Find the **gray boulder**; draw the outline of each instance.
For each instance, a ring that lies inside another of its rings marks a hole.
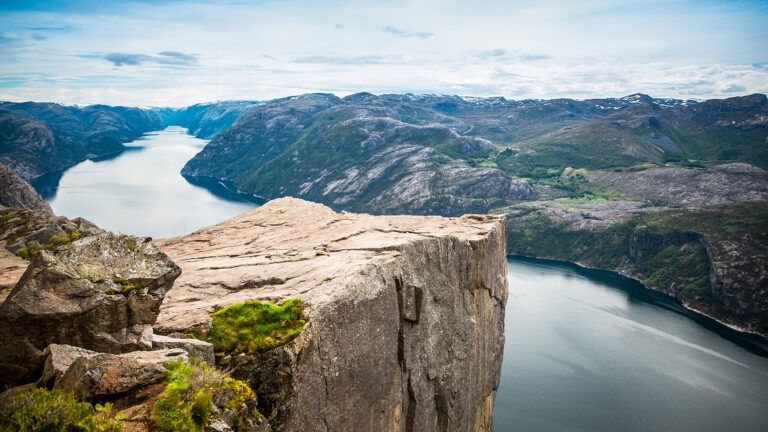
[[[0,379],[0,385],[31,378],[42,365],[44,348],[53,343],[72,345],[104,353],[122,353],[131,351],[152,349],[152,325],[156,320],[162,300],[181,270],[147,239],[104,233],[76,241],[52,251],[40,251],[0,308],[0,368],[6,372]]]
[[[45,360],[42,375],[38,382],[39,385],[48,386],[54,386],[56,382],[60,381],[65,373],[78,358],[83,357],[90,357],[99,353],[70,345],[50,344],[44,351]]]
[[[179,360],[184,361],[188,360],[186,352],[180,349],[170,349],[153,351],[136,351],[118,355],[100,353],[78,357],[56,382],[54,388],[72,391],[79,397],[84,398],[118,395],[162,380],[167,374],[166,363]]]

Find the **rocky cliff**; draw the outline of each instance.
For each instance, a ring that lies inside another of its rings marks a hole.
[[[250,300],[302,299],[307,323],[298,338],[265,354],[252,357],[217,352],[219,362],[232,370],[233,375],[250,383],[259,395],[259,407],[275,430],[355,431],[360,430],[488,430],[502,360],[504,311],[507,294],[503,218],[471,215],[453,219],[407,216],[378,217],[360,214],[337,213],[324,206],[286,197],[272,201],[253,211],[188,236],[159,241],[157,246],[181,267],[182,274],[165,297],[155,328],[156,333],[205,333],[211,327],[212,313],[226,306]]]
[[[25,181],[20,178],[2,164],[0,164],[0,210],[4,207],[9,208],[22,208],[35,210],[50,214],[52,214],[52,210],[49,204],[43,200],[33,188]]]

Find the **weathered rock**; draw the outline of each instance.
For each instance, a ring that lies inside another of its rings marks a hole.
[[[230,359],[234,377],[248,381],[259,394],[259,407],[275,430],[488,430],[502,360],[504,311],[507,293],[504,227],[502,217],[472,216],[453,218],[402,216],[381,217],[335,212],[321,205],[287,198],[275,200],[256,210],[185,237],[160,241],[158,246],[180,265],[184,272],[163,303],[155,330],[162,333],[185,332],[211,324],[209,314],[221,307],[250,299],[278,299],[298,297],[304,301],[308,323],[301,334],[290,343],[265,354],[271,358],[265,364],[242,355]]]
[[[29,184],[0,163],[0,206],[12,208],[22,208],[40,211],[52,214],[52,210],[49,204],[45,202]]]
[[[150,242],[139,238],[105,233],[76,241],[52,251],[43,250],[34,259],[20,280],[0,307],[0,367],[7,367],[10,372],[2,375],[2,382],[12,382],[29,378],[42,364],[42,350],[51,343],[68,344],[101,352],[116,353],[152,348],[152,325],[156,319],[161,301],[181,270]]]
[[[152,351],[136,351],[117,355],[113,354],[98,353],[81,356],[74,360],[71,365],[56,383],[54,388],[72,391],[82,398],[119,395],[134,389],[158,382],[166,376],[167,372],[164,366],[170,362],[179,360],[187,361],[187,353],[180,349],[169,349]]]
[[[188,354],[190,358],[195,358],[199,360],[204,361],[210,365],[214,365],[215,361],[213,345],[207,342],[192,338],[180,338],[161,335],[153,333],[152,340],[153,349],[167,349],[176,348],[184,350]]]
[[[53,386],[63,377],[66,372],[77,359],[81,357],[90,357],[99,353],[70,345],[50,344],[44,351],[45,361],[42,376],[38,381],[38,385]]]
[[[29,262],[19,257],[12,254],[7,250],[0,248],[0,303],[4,300],[10,292],[11,288],[16,284],[23,274],[28,266]]]

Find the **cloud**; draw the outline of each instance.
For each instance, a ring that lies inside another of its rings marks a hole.
[[[61,25],[57,26],[38,26],[28,27],[27,29],[32,31],[41,32],[67,32],[75,30],[75,26],[65,25]]]
[[[292,60],[296,63],[323,64],[348,65],[359,65],[382,64],[392,64],[402,62],[402,57],[398,55],[392,56],[365,55],[363,56],[343,56],[321,55],[310,56],[302,57]]]
[[[484,60],[509,61],[531,61],[551,59],[553,57],[545,53],[527,52],[519,50],[508,51],[504,49],[492,49],[490,50],[481,50],[473,52],[473,56],[479,59]]]
[[[721,89],[721,92],[726,93],[739,93],[746,92],[747,90],[745,86],[739,84],[733,83],[731,83]]]
[[[155,55],[151,55],[136,53],[121,53],[115,52],[103,54],[99,53],[84,54],[79,57],[93,59],[102,59],[107,61],[118,67],[125,66],[137,66],[146,63],[151,63],[163,65],[190,66],[198,63],[198,55],[174,51],[162,51]]]
[[[423,32],[406,30],[398,28],[391,26],[386,26],[381,30],[395,36],[405,38],[416,38],[425,39],[434,36],[434,33],[428,32]]]

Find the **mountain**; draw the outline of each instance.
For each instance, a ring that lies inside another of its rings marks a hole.
[[[163,119],[164,124],[181,126],[187,128],[189,132],[199,138],[209,139],[229,128],[237,119],[242,112],[259,104],[254,101],[225,101],[221,102],[198,104],[183,108],[160,108],[156,109]]]
[[[616,99],[571,100],[567,99],[510,101],[503,98],[464,98],[456,96],[376,95],[360,93],[342,98],[326,94],[310,94],[264,102],[245,108],[230,128],[216,136],[208,146],[185,166],[183,174],[190,177],[210,177],[231,183],[240,190],[268,198],[291,195],[325,203],[333,208],[378,213],[436,213],[446,215],[486,211],[521,200],[583,194],[583,187],[562,176],[563,169],[641,169],[649,165],[706,166],[725,161],[741,161],[768,168],[768,101],[765,94],[702,102],[652,98],[639,94]]]
[[[87,159],[119,152],[124,148],[122,144],[140,137],[143,133],[161,128],[164,122],[156,111],[136,108],[95,105],[84,107],[66,106],[53,103],[37,103],[31,102],[17,103],[1,102],[0,107],[0,163],[5,165],[22,178],[29,179],[48,173],[61,170]]]

